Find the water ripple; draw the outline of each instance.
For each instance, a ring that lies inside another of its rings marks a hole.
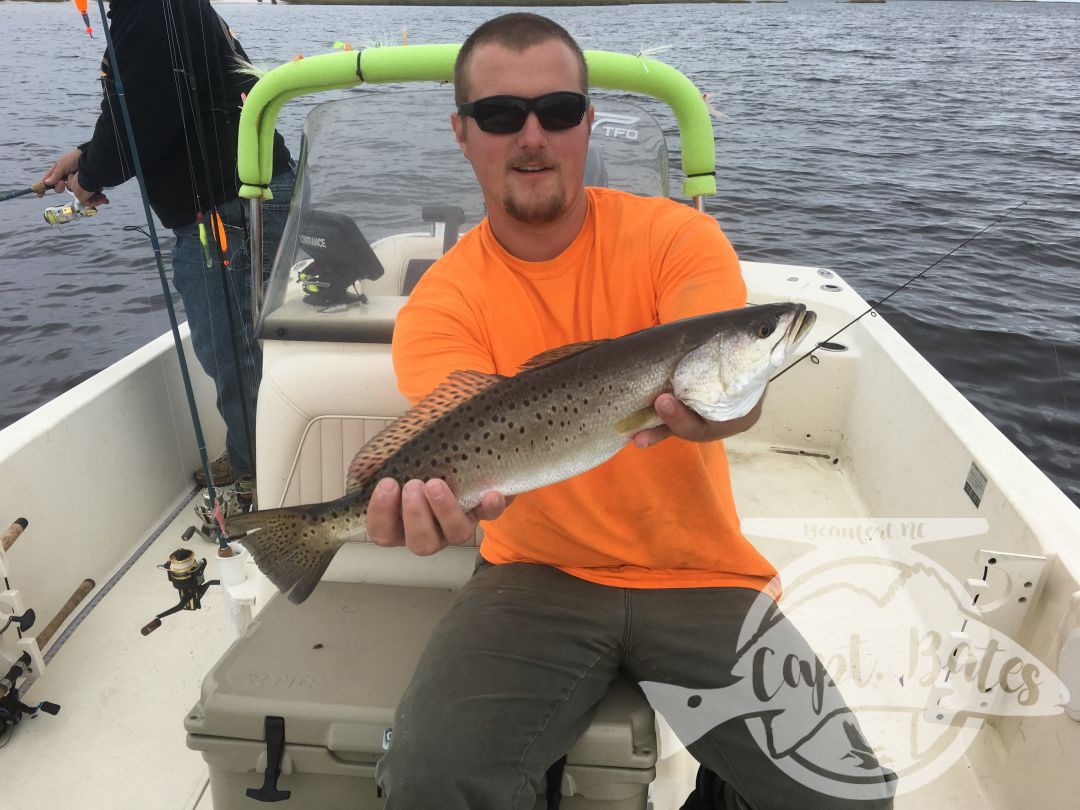
[[[882,6],[811,3],[547,8],[587,47],[635,53],[644,46],[671,45],[661,58],[688,74],[726,115],[717,122],[719,195],[706,203],[745,259],[832,267],[869,298],[880,299],[1020,201],[1027,204],[890,301],[889,320],[1014,442],[1080,503],[1080,468],[1076,456],[1080,399],[1080,223],[1080,92],[1076,78],[1076,44],[1080,39],[1080,4],[947,2],[891,2]],[[146,226],[136,186],[131,183],[109,192],[111,204],[94,220],[57,229],[42,222],[43,201],[27,198],[0,203],[0,358],[9,395],[0,406],[1,427],[168,329],[160,283],[146,238],[121,229],[126,225]],[[34,182],[57,156],[88,137],[99,103],[96,68],[102,42],[84,37],[63,4],[0,4],[0,110],[9,116],[0,145],[0,188],[16,188]],[[274,64],[330,50],[336,38],[359,44],[388,32],[408,28],[409,42],[461,41],[478,22],[498,12],[489,8],[248,5],[219,6],[257,63]],[[296,155],[302,120],[316,102],[308,96],[289,103],[278,123]],[[69,33],[61,50],[40,48],[41,30]],[[669,135],[676,135],[673,118],[662,109],[657,114]],[[362,88],[319,96],[319,100],[370,92]],[[166,263],[172,235],[161,233]],[[386,160],[401,159],[388,142]]]

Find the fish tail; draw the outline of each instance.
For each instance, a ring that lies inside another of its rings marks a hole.
[[[260,571],[296,605],[305,601],[318,584],[334,556],[348,537],[340,520],[328,519],[310,507],[295,507],[245,513],[226,519],[225,532],[231,537],[247,533],[238,539],[251,554]],[[363,526],[353,530],[351,534],[362,533]]]

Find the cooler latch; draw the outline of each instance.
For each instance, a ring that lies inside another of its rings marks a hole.
[[[285,743],[285,722],[283,717],[265,716],[265,739],[267,744],[266,761],[266,767],[264,773],[264,782],[260,789],[250,788],[246,790],[246,796],[257,801],[270,803],[289,799],[292,791],[282,791],[277,788],[277,781],[280,775]]]

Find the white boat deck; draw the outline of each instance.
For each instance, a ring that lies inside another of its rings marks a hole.
[[[84,810],[194,810],[211,810],[207,768],[200,754],[186,749],[183,718],[198,698],[202,678],[227,646],[224,611],[218,587],[210,589],[201,612],[182,612],[165,619],[162,627],[146,638],[138,630],[157,613],[172,605],[175,592],[159,567],[177,547],[186,546],[211,559],[207,578],[214,578],[214,547],[197,535],[185,545],[180,534],[196,520],[188,503],[82,622],[31,689],[28,699],[53,701],[63,706],[59,716],[24,721],[0,755],[5,810],[33,810],[71,806],[74,801]],[[743,517],[855,517],[865,514],[856,489],[841,466],[821,457],[779,453],[747,439],[729,443],[737,497]],[[1002,797],[986,795],[991,786],[966,767],[955,767],[930,788],[898,798],[897,808],[949,807],[958,810],[1014,807]],[[653,807],[659,810],[677,809],[687,793],[694,766],[684,755],[660,763],[661,776],[653,787]],[[798,555],[797,545],[787,549],[776,547],[779,565]],[[981,733],[995,734],[988,725]]]
[[[180,534],[197,519],[187,503],[73,632],[23,700],[49,700],[62,706],[59,714],[22,721],[1,753],[4,810],[44,810],[63,807],[189,810],[198,804],[207,782],[207,769],[200,755],[186,748],[182,720],[198,698],[202,678],[228,645],[224,611],[217,585],[210,589],[200,612],[182,612],[166,618],[158,630],[145,638],[139,630],[157,614],[176,603],[178,595],[159,567],[175,549],[185,546],[209,560],[208,579],[214,578],[215,547],[197,534],[185,544]]]

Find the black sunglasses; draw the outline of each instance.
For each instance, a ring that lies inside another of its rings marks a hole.
[[[589,106],[589,97],[583,94],[569,91],[559,91],[532,98],[503,95],[489,97],[459,105],[458,109],[459,115],[472,117],[482,131],[497,134],[509,134],[518,132],[523,128],[530,112],[535,112],[542,128],[549,131],[559,131],[574,128],[580,124]]]

